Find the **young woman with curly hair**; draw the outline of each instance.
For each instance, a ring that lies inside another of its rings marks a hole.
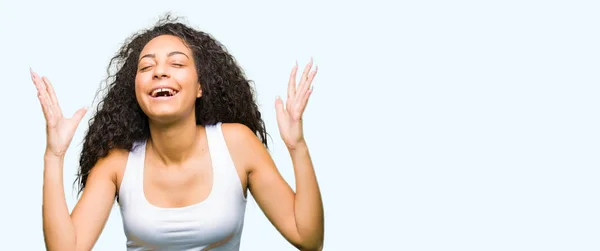
[[[43,228],[47,250],[91,250],[105,225],[115,199],[120,205],[128,250],[239,250],[248,189],[271,223],[292,245],[303,250],[321,250],[324,237],[324,218],[321,196],[307,145],[303,137],[302,114],[312,91],[311,83],[316,74],[310,61],[296,83],[297,64],[291,71],[285,104],[279,97],[275,102],[279,132],[289,151],[294,167],[296,186],[295,193],[281,176],[267,150],[267,133],[250,84],[233,58],[222,45],[208,34],[167,18],[152,28],[132,36],[109,63],[108,88],[89,124],[84,140],[77,180],[81,197],[72,212],[68,212],[63,185],[63,165],[65,154],[77,127],[86,112],[85,108],[80,109],[70,119],[63,115],[50,81],[32,71],[31,74],[47,124],[47,147],[44,155]],[[116,74],[109,73],[114,67]]]

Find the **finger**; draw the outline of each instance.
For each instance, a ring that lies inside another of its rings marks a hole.
[[[41,78],[38,74],[32,71],[32,77],[38,90],[38,93],[46,100],[45,105],[46,109],[48,110],[50,115],[52,115],[52,118],[61,117],[62,117],[62,113],[56,102],[54,102],[49,92],[53,90],[49,82],[47,84],[46,81],[50,81],[45,77]]]
[[[313,58],[311,57],[309,61],[305,67],[303,71],[303,73],[301,77],[301,83],[299,84],[302,84],[302,81],[306,80],[311,69],[312,69],[313,63]]]
[[[275,103],[276,113],[276,118],[278,126],[281,128],[282,124],[281,124],[283,120],[284,122],[288,114],[287,110],[285,108],[285,104],[281,98],[281,97],[278,96],[276,99]]]
[[[292,69],[292,71],[291,71],[288,83],[288,99],[295,96],[296,90],[296,76],[298,68],[298,65],[296,60],[296,63]]]
[[[50,98],[48,94],[48,91],[45,84],[43,82],[41,78],[34,72],[32,72],[32,78],[36,87],[38,91],[38,94],[42,96],[45,100],[47,100],[46,104],[47,108],[51,111],[53,110],[53,106]]]
[[[45,98],[42,94],[38,92],[38,98],[40,102],[41,107],[45,118],[47,122],[52,121],[53,117],[52,111],[49,108],[49,100]]]
[[[303,112],[313,91],[314,88],[313,81],[316,75],[318,70],[318,66],[316,66],[314,71],[309,74],[308,80],[307,80],[310,86],[310,88],[303,94],[305,95],[301,97],[300,101],[300,105],[302,112]]]
[[[40,93],[44,95],[47,95],[47,89],[45,84],[42,79],[41,79],[37,73],[33,72],[32,75],[33,80],[35,85]]]
[[[52,85],[50,81],[46,76],[42,77],[42,81],[44,82],[45,86],[48,91],[49,96],[54,105],[58,105],[58,103],[56,95]]]
[[[31,72],[31,78],[32,82],[34,85],[38,90],[38,91],[42,88],[39,85],[38,77],[36,73],[32,71]]]
[[[281,98],[279,96],[276,98],[275,105],[276,111],[276,115],[277,117],[281,117],[283,116],[285,112],[284,108],[284,104]]]
[[[33,83],[35,84],[34,73],[31,67],[29,68],[30,70],[30,74],[32,82]]]
[[[302,114],[306,108],[308,101],[310,97],[313,92],[313,90],[312,88],[308,90],[303,98],[300,102],[300,105],[301,109],[300,114]]]
[[[312,87],[308,90],[307,90],[305,94],[299,102],[300,103],[301,113],[303,113],[307,105],[308,101],[310,97],[313,92],[313,88]]]
[[[30,74],[32,82],[34,85],[34,86],[38,87],[39,81],[38,82],[38,77],[37,73],[34,72],[30,66]]]
[[[78,109],[75,113],[72,118],[74,121],[76,126],[77,125],[78,125],[86,113],[88,109],[87,107],[83,107],[83,108]]]
[[[297,97],[301,97],[304,96],[305,93],[308,88],[307,83],[308,85],[307,81],[311,68],[312,70],[313,62],[313,58],[311,57],[309,62],[305,67],[303,73],[301,77],[300,83],[297,89],[296,95]]]
[[[59,116],[61,116],[61,110],[54,90],[50,81],[46,76],[42,77],[42,80],[47,91],[49,97],[52,103],[54,112]]]
[[[318,66],[315,66],[315,70],[309,73],[307,77],[302,84],[301,89],[298,90],[297,95],[298,99],[301,101],[306,94],[306,93],[311,87],[314,79],[318,71]]]

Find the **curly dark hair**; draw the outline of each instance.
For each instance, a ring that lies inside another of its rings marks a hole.
[[[173,35],[182,39],[191,50],[201,85],[203,95],[195,101],[195,109],[196,125],[212,125],[219,122],[228,123],[242,123],[258,135],[263,144],[267,147],[267,134],[264,122],[255,99],[254,89],[242,70],[224,46],[209,34],[194,29],[184,24],[169,14],[164,16],[151,28],[142,30],[128,38],[115,56],[111,58],[107,71],[105,95],[99,102],[95,113],[89,122],[89,127],[85,134],[79,162],[80,166],[74,184],[78,184],[78,196],[85,187],[88,175],[99,159],[106,156],[112,148],[125,149],[131,151],[135,142],[150,138],[148,118],[137,102],[135,92],[135,81],[138,59],[143,48],[150,40],[161,35]]]

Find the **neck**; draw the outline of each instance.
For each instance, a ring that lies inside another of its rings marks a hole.
[[[152,149],[165,166],[179,166],[195,152],[197,146],[199,134],[197,128],[195,117],[191,116],[183,120],[173,123],[167,125],[150,122],[149,128],[150,130],[150,137],[149,144]]]

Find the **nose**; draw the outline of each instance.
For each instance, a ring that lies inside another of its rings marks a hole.
[[[154,67],[153,79],[159,79],[166,78],[170,77],[170,76],[167,69],[169,68],[164,65],[166,64],[157,64],[155,68]]]

